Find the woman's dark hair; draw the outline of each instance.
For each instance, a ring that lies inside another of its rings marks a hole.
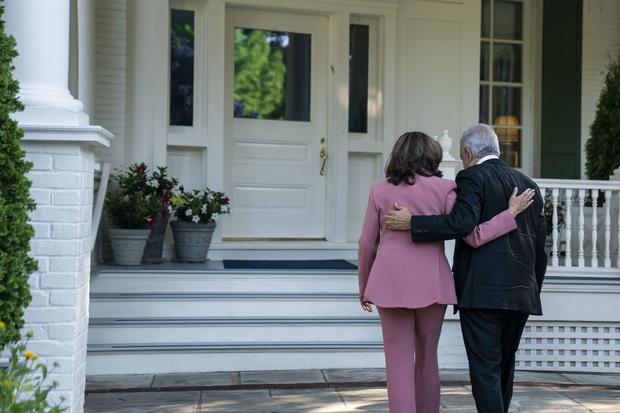
[[[404,182],[412,186],[415,182],[415,174],[426,176],[434,176],[441,177],[442,175],[438,168],[443,156],[441,145],[427,135],[421,132],[406,132],[398,138],[388,160],[385,170],[387,180],[392,184],[397,185]]]

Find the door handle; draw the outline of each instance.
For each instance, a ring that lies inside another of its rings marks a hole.
[[[328,156],[324,145],[325,141],[325,137],[321,137],[320,142],[321,143],[320,150],[320,158],[322,159],[322,163],[320,171],[321,176],[325,175],[325,167]]]

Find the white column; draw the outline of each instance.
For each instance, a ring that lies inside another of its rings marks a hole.
[[[5,16],[7,32],[16,38],[19,55],[15,60],[15,76],[20,82],[20,98],[26,107],[25,111],[14,115],[20,124],[88,125],[88,117],[82,112],[83,106],[81,102],[73,98],[68,89],[70,10],[70,0],[6,0],[5,5]]]
[[[6,0],[5,11],[8,32],[16,38],[19,55],[16,59],[14,76],[20,83],[20,97],[25,106],[25,111],[13,115],[25,133],[21,144],[33,166],[28,176],[32,182],[31,195],[38,207],[30,216],[36,234],[31,241],[31,251],[39,264],[39,270],[30,276],[30,288],[33,299],[25,313],[25,331],[33,330],[35,334],[29,346],[48,366],[57,361],[61,366],[49,377],[60,384],[50,396],[52,402],[63,396],[67,399],[63,404],[72,413],[83,412],[86,366],[90,270],[94,153],[96,146],[109,146],[111,134],[101,127],[91,126],[80,101],[73,98],[68,89],[70,0]]]
[[[169,82],[169,62],[168,57],[170,8],[168,0],[132,0],[127,3],[127,101],[125,146],[126,152],[125,163],[145,161],[151,167],[166,165],[167,161],[167,130],[169,122]]]

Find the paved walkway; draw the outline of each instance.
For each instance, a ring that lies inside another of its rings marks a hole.
[[[388,412],[387,397],[385,386],[385,373],[383,369],[336,369],[332,370],[315,370],[201,373],[183,374],[118,376],[91,376],[87,378],[86,412],[130,412],[135,413],[150,412],[191,413],[204,412],[251,413],[338,412]],[[620,412],[620,374],[573,374],[518,372],[515,379],[516,385],[510,413],[561,413]],[[441,374],[442,385],[441,412],[450,413],[476,412],[469,385],[467,372],[462,370],[443,370]]]

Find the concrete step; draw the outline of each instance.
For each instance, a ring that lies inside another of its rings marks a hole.
[[[154,374],[184,372],[211,372],[232,370],[274,370],[340,368],[348,368],[352,366],[362,366],[366,368],[385,368],[384,356],[381,343],[323,343],[323,346],[300,345],[296,346],[279,343],[271,346],[233,347],[198,345],[191,347],[153,347],[135,345],[131,348],[112,350],[108,347],[93,347],[88,351],[87,375],[128,374]]]
[[[192,317],[263,317],[276,318],[285,315],[291,317],[343,317],[362,316],[373,317],[373,315],[363,312],[360,306],[357,294],[323,293],[187,293],[180,294],[172,293],[137,293],[125,294],[91,293],[90,314],[91,318],[162,317],[187,318]]]
[[[88,345],[109,344],[144,343],[158,344],[167,343],[206,343],[215,344],[223,342],[244,343],[274,343],[292,341],[299,343],[320,342],[331,342],[336,336],[351,342],[360,342],[364,341],[381,342],[380,322],[378,318],[360,317],[337,317],[323,318],[307,317],[297,318],[290,317],[286,318],[234,318],[148,319],[90,319]]]

